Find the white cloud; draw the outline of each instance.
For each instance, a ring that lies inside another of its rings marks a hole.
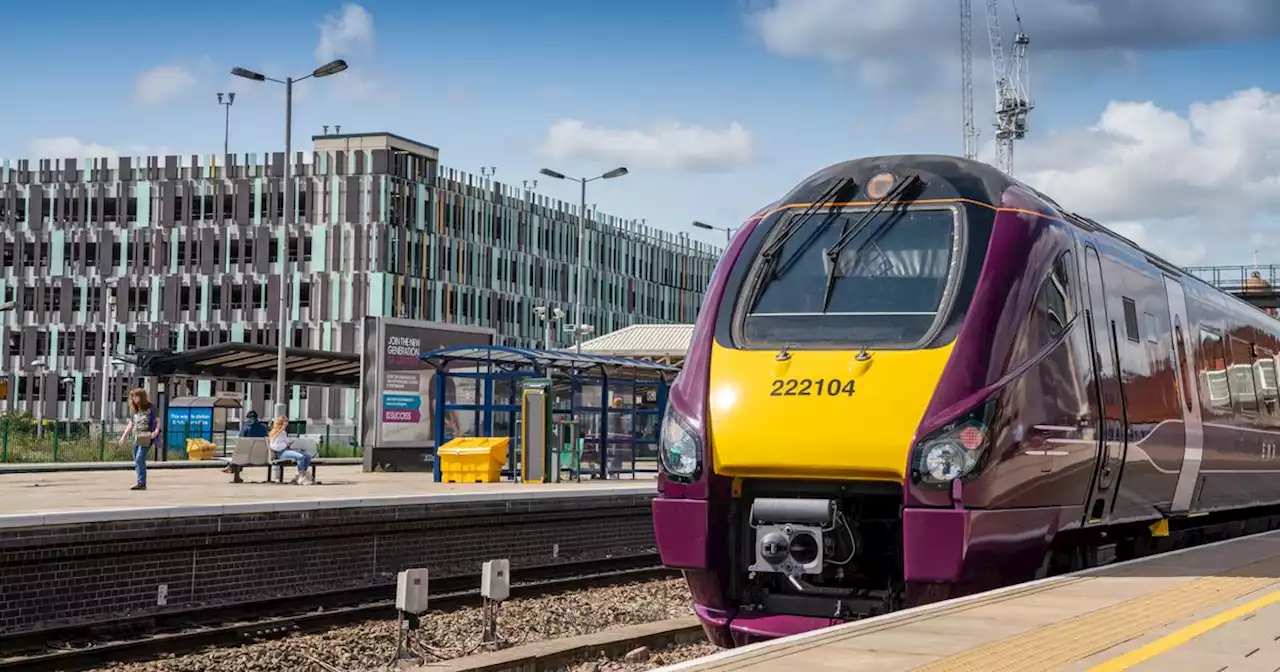
[[[169,64],[155,67],[141,74],[135,82],[135,98],[144,105],[155,105],[174,98],[192,89],[197,81],[196,77],[184,67],[176,64]]]
[[[338,58],[343,58],[362,53],[367,53],[372,50],[375,38],[373,17],[363,6],[356,4],[344,4],[339,13],[326,14],[319,28],[319,38],[315,51],[316,62],[322,64]]]
[[[647,128],[626,130],[589,126],[582,121],[566,119],[552,123],[540,148],[541,153],[551,158],[570,159],[587,159],[603,163],[622,164],[634,167],[695,172],[721,172],[750,162],[755,159],[756,150],[754,136],[736,121],[719,130],[671,121],[654,124]]]
[[[118,147],[83,140],[69,136],[35,138],[28,142],[28,158],[34,159],[61,158],[87,159],[92,158],[115,158],[120,156],[177,155],[185,155],[166,146],[151,146],[131,144]]]
[[[1148,102],[1112,101],[1094,125],[1021,142],[1015,149],[1015,168],[1018,178],[1045,192],[1064,206],[1095,219],[1176,262],[1190,265],[1210,259],[1243,262],[1239,258],[1252,233],[1274,228],[1280,216],[1280,95],[1250,88],[1221,100],[1194,103],[1184,115]],[[1265,235],[1262,240],[1275,240],[1275,235]]]
[[[362,5],[349,3],[344,5],[339,12],[326,15],[320,25],[318,41],[315,50],[316,64],[323,64],[340,57],[349,61],[349,69],[331,79],[326,79],[323,86],[326,91],[335,98],[347,102],[386,103],[394,102],[399,94],[383,80],[371,65],[376,39],[373,17]]]
[[[56,137],[32,139],[28,144],[30,158],[98,158],[103,157],[112,158],[118,156],[119,152],[115,148],[97,143],[83,141],[71,136]]]
[[[933,0],[756,0],[744,16],[747,26],[771,52],[786,56],[815,58],[854,67],[868,83],[896,86],[958,81],[959,39],[957,3]],[[1031,59],[1039,70],[1066,63],[1077,69],[1087,60],[1101,60],[1113,65],[1132,64],[1138,52],[1186,48],[1208,43],[1226,43],[1280,35],[1280,3],[1270,0],[1061,0],[1018,3],[1023,26],[1031,40]],[[973,47],[975,60],[986,62],[989,54],[984,1],[973,1]],[[1011,5],[999,2],[1006,52],[1016,26]],[[993,88],[989,69],[984,73],[975,69],[975,84]]]

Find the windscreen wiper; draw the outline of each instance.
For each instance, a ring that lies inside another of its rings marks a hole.
[[[779,233],[765,248],[761,253],[763,259],[776,261],[777,256],[788,241],[818,210],[837,198],[843,190],[853,186],[853,180],[849,178],[840,178],[819,197],[797,216],[787,221]]]
[[[886,208],[888,204],[902,196],[906,191],[920,180],[919,175],[913,174],[905,177],[874,203],[854,225],[842,231],[841,236],[825,251],[829,262],[826,282],[821,309],[822,314],[826,312],[839,268],[839,258],[842,251],[847,246],[865,229],[868,224]]]
[[[761,253],[761,267],[755,278],[748,295],[753,297],[751,306],[752,310],[762,297],[762,287],[764,283],[778,277],[777,260],[784,246],[795,233],[821,208],[838,198],[841,193],[854,186],[853,180],[849,178],[841,178],[836,181],[814,201],[807,206],[799,215],[784,222],[781,229],[765,247]]]

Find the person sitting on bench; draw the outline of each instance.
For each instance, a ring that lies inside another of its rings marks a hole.
[[[301,485],[313,485],[308,469],[312,458],[307,453],[291,449],[294,438],[287,436],[287,418],[282,414],[276,418],[268,435],[269,447],[277,460],[293,460],[297,466],[297,474],[291,482]]]
[[[244,422],[242,423],[239,436],[242,438],[267,438],[267,428],[265,424],[260,421],[257,413],[253,410],[249,410],[245,416]],[[235,482],[240,482],[239,475],[242,466],[234,464],[229,464],[222,472],[232,474],[236,476]]]

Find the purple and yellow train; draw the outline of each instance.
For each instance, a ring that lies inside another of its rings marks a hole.
[[[859,159],[823,169],[744,223],[712,276],[683,371],[672,390],[659,444],[663,467],[653,517],[664,564],[684,570],[700,617],[712,641],[727,647],[1017,582],[1149,549],[1170,528],[1206,514],[1240,516],[1280,502],[1280,421],[1276,372],[1280,321],[1220,291],[987,165],[948,156],[911,155]]]

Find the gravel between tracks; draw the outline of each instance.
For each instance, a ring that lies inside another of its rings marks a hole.
[[[140,663],[118,664],[96,669],[131,672],[368,672],[387,669],[395,651],[395,623],[391,621],[369,621],[358,625],[338,628],[321,633],[295,636],[236,647],[216,649]],[[499,634],[513,644],[584,634],[610,628],[692,615],[690,596],[683,578],[630,583],[526,599],[513,599],[503,604],[499,616]],[[432,612],[423,618],[415,646],[420,653],[432,653],[440,658],[454,658],[474,652],[482,633],[482,610],[474,606],[447,612]]]
[[[641,661],[633,662],[603,658],[593,661],[579,663],[561,670],[558,672],[641,672],[713,654],[721,650],[707,642],[682,644],[655,650],[648,657]]]

